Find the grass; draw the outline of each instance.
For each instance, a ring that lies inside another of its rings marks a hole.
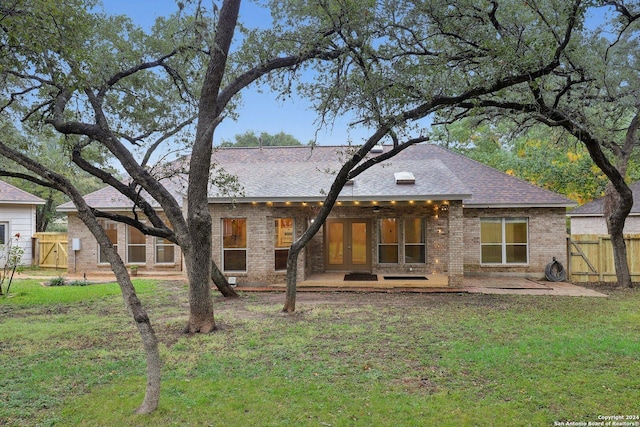
[[[159,426],[255,425],[366,426],[498,426],[553,425],[562,421],[597,422],[599,415],[635,415],[640,394],[640,293],[635,290],[615,290],[609,298],[533,297],[523,296],[396,294],[300,294],[297,313],[282,315],[283,294],[247,294],[239,300],[214,299],[219,332],[204,336],[183,336],[179,332],[186,321],[186,285],[139,280],[134,281],[159,336],[164,363],[162,396],[159,409],[149,417],[132,414],[143,397],[145,364],[137,334],[124,309],[117,285],[109,284],[78,287],[44,287],[34,280],[15,281],[11,298],[0,298],[0,425]]]

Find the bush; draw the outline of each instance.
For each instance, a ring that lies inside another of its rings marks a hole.
[[[90,284],[85,280],[75,280],[68,283],[69,286],[86,286]]]
[[[66,283],[64,278],[63,277],[59,277],[50,279],[48,285],[51,286],[64,286]]]

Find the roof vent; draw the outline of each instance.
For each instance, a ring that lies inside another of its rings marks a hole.
[[[395,180],[396,184],[400,185],[415,184],[415,179],[414,175],[410,172],[398,172],[394,173]]]
[[[384,150],[383,145],[379,144],[378,144],[371,148],[370,152],[373,153],[382,153]]]

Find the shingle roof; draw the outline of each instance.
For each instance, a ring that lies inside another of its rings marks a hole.
[[[567,214],[569,216],[602,216],[604,209],[604,196],[591,202],[578,207],[574,209]],[[637,181],[629,185],[629,186],[633,194],[633,206],[630,215],[640,215],[640,181]]]
[[[108,211],[117,211],[130,210],[133,206],[132,201],[124,196],[111,186],[108,186],[95,191],[84,196],[85,201],[93,208]],[[182,180],[179,178],[163,179],[162,182],[172,195],[175,197],[179,204],[182,204],[182,195],[187,193],[182,191]],[[56,209],[60,212],[65,212],[77,210],[72,202],[68,202],[61,205]],[[154,200],[144,191],[140,195],[147,200],[156,208],[160,208],[159,204]]]
[[[516,207],[520,206],[559,207],[573,206],[574,202],[562,196],[496,170],[439,146],[427,144],[418,144],[406,149],[392,158],[367,170],[355,178],[353,185],[345,186],[338,200],[461,200],[469,207]],[[217,167],[221,167],[229,174],[236,175],[243,188],[243,196],[235,198],[237,202],[265,201],[323,201],[348,147],[328,146],[300,147],[222,148],[215,151],[213,160]],[[131,202],[126,200],[111,188],[107,187],[84,197],[91,206],[103,209],[121,209],[131,207]],[[415,184],[396,184],[395,172],[411,172],[415,178]],[[217,188],[211,187],[209,192],[210,202],[214,203],[230,201]],[[172,190],[180,202],[185,191],[175,183]],[[72,205],[66,203],[59,210],[74,210]]]
[[[39,197],[18,188],[1,180],[0,181],[0,203],[5,204],[34,204],[38,205],[46,203],[45,201]]]
[[[562,196],[508,175],[439,146],[428,144],[418,144],[406,149],[389,160],[371,168],[355,178],[354,186],[345,186],[339,198],[345,200],[379,200],[438,199],[463,200],[467,206],[573,206],[574,202]],[[323,199],[331,184],[334,175],[326,172],[327,168],[334,171],[340,167],[340,154],[346,147],[317,146],[312,149],[308,147],[288,147],[236,148],[220,149],[214,154],[215,162],[223,167],[229,173],[236,174],[244,188],[244,195],[247,200],[288,199]],[[411,172],[415,177],[415,185],[397,185],[394,176],[395,172]],[[211,195],[217,195],[214,188]]]

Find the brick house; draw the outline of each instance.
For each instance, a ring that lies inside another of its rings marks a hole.
[[[608,232],[605,219],[603,214],[604,210],[604,198],[602,197],[591,202],[578,207],[572,210],[567,214],[571,221],[571,235],[606,235]],[[640,234],[640,180],[629,185],[633,195],[633,204],[632,209],[625,222],[624,234]]]
[[[444,277],[446,285],[460,285],[464,274],[511,275],[543,277],[545,265],[554,257],[566,263],[566,208],[573,205],[572,201],[486,166],[438,146],[419,144],[364,172],[344,187],[327,222],[299,257],[299,281],[314,275],[336,272],[364,272],[383,275],[427,277]],[[215,164],[236,177],[243,188],[240,194],[231,197],[213,186],[210,191],[210,203],[213,220],[213,258],[222,271],[241,285],[273,284],[285,282],[285,265],[289,244],[303,232],[315,216],[349,147],[317,146],[302,147],[229,148],[217,150],[214,155]],[[144,236],[126,225],[104,221],[104,226],[127,264],[140,264],[145,270],[182,271],[180,249],[159,239]],[[101,259],[96,243],[76,217],[72,205],[60,207],[69,214],[69,241],[81,240],[75,253],[78,272],[110,268]],[[130,205],[110,187],[85,196],[90,205],[100,209],[130,211]],[[170,184],[175,194],[184,194],[179,185]],[[372,156],[388,149],[380,146]]]

